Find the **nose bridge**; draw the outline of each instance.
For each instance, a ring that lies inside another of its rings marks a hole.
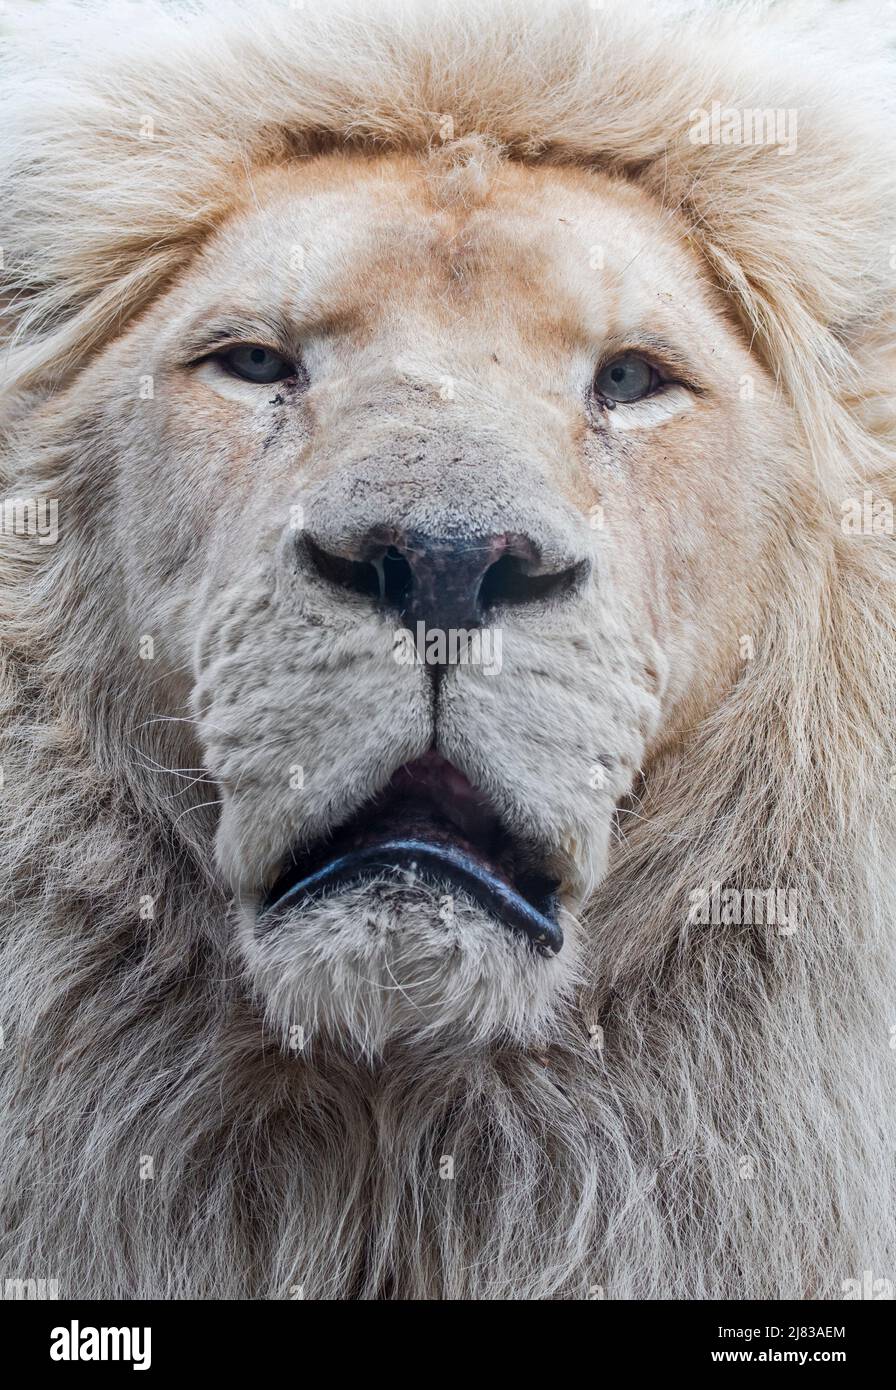
[[[406,396],[382,399],[368,409],[351,410],[335,430],[313,443],[302,496],[305,524],[330,552],[356,555],[359,544],[378,529],[442,543],[507,534],[526,538],[547,565],[587,548],[587,527],[581,512],[568,500],[559,475],[575,446],[573,438],[535,438],[498,408],[464,408],[463,414],[421,390],[409,410]]]
[[[385,385],[380,390],[364,391],[316,434],[311,447],[313,463],[303,501],[304,533],[286,553],[298,558],[300,572],[335,603],[375,606],[415,628],[450,630],[480,628],[499,609],[533,612],[544,601],[581,593],[593,567],[590,532],[582,514],[564,494],[557,471],[573,468],[574,435],[564,438],[562,414],[544,410],[544,427],[530,430],[510,413],[505,399],[489,398],[483,379],[480,399],[442,400],[429,386]]]
[[[413,352],[402,337],[402,350],[396,355],[385,340],[377,339],[352,358],[352,373],[315,399],[315,433],[307,459],[315,475],[331,474],[348,469],[363,477],[368,462],[385,484],[425,471],[430,484],[444,477],[446,485],[474,469],[494,479],[496,486],[518,480],[524,487],[546,477],[561,491],[572,472],[581,416],[578,399],[565,402],[557,392],[540,388],[538,377],[520,375],[527,362],[509,346],[506,352],[497,333],[487,335],[475,351],[464,341],[456,349],[451,335],[435,337],[421,328],[419,345]]]

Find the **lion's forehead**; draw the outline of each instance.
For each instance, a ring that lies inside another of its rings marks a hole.
[[[200,308],[203,295],[269,308],[293,322],[298,331],[325,329],[362,345],[389,333],[424,348],[430,340],[461,345],[486,333],[565,355],[607,338],[651,328],[689,334],[698,350],[709,331],[721,347],[737,345],[733,332],[721,330],[715,293],[675,219],[655,208],[645,195],[606,176],[578,170],[502,163],[484,196],[445,204],[434,195],[425,160],[399,155],[368,159],[327,156],[302,165],[271,171],[250,182],[249,195],[209,242],[184,287],[184,313]]]

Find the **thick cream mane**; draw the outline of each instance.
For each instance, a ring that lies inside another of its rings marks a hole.
[[[865,1270],[895,1278],[893,987],[896,959],[893,539],[841,531],[844,498],[896,495],[891,389],[894,205],[893,127],[883,99],[885,57],[847,52],[836,24],[800,27],[802,10],[657,11],[638,23],[627,6],[451,3],[422,4],[176,12],[144,5],[122,25],[79,17],[74,51],[62,9],[14,38],[2,95],[0,243],[4,247],[6,494],[71,498],[59,545],[42,548],[2,536],[2,993],[1,1278],[59,1278],[62,1293],[314,1297],[835,1297]],[[192,250],[251,189],[253,171],[333,144],[442,149],[440,175],[469,197],[494,141],[514,159],[591,163],[631,179],[687,219],[694,243],[797,412],[817,486],[779,509],[779,582],[752,660],[703,727],[683,732],[648,766],[635,808],[621,814],[612,871],[588,913],[601,967],[544,1054],[400,1049],[372,1069],[324,1051],[284,1053],[241,990],[222,893],[209,874],[207,824],[164,796],[157,768],[182,765],[182,731],[136,705],[107,658],[101,608],[119,601],[100,550],[81,543],[79,520],[107,501],[101,442],[65,390],[83,364],[186,266]],[[721,932],[688,920],[689,894],[717,882],[734,889],[777,885],[798,895],[796,930],[742,926]],[[691,143],[691,113],[717,100],[731,107],[798,109],[798,148]]]

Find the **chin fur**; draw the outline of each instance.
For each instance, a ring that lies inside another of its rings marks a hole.
[[[268,1022],[291,1045],[314,1046],[314,1038],[326,1038],[356,1056],[375,1060],[392,1041],[428,1043],[440,1037],[446,1045],[474,1046],[500,1040],[533,1047],[550,1035],[557,1011],[570,1001],[577,975],[575,937],[569,938],[570,913],[563,914],[568,936],[561,955],[548,958],[537,953],[527,941],[494,920],[465,894],[444,895],[423,884],[394,884],[383,878],[325,898],[303,910],[288,913],[278,926],[259,936],[254,911],[245,907],[238,913],[238,935],[253,990],[263,1003]]]

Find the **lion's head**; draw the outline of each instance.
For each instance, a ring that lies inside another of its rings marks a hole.
[[[855,539],[840,525],[850,498],[885,498],[893,458],[884,367],[893,295],[885,242],[893,188],[868,107],[817,100],[829,60],[792,75],[784,28],[775,61],[739,51],[737,19],[654,32],[612,7],[560,6],[549,15],[515,4],[275,16],[273,37],[234,15],[165,16],[138,61],[133,36],[104,37],[98,56],[52,59],[17,101],[6,221],[12,322],[7,448],[10,496],[59,499],[59,545],[8,538],[9,731],[16,808],[6,836],[21,925],[10,932],[9,1000],[30,1043],[33,1093],[70,1067],[97,1101],[94,1146],[114,1200],[139,1212],[117,1252],[69,1234],[96,1288],[279,1292],[296,1281],[326,1293],[585,1293],[592,1282],[654,1293],[678,1250],[677,1292],[803,1293],[850,1276],[849,1260],[884,1258],[863,1193],[793,1157],[802,1140],[826,1133],[832,1163],[876,1161],[875,1066],[854,1056],[883,1025],[891,908],[858,844],[892,838],[884,710],[894,646],[881,587],[893,567],[885,525]],[[160,1155],[168,1213],[201,1189],[225,1219],[215,1248],[190,1269],[183,1238],[150,1236],[151,1198],[127,1184],[127,1153]],[[775,1253],[776,1228],[834,1184],[845,1237],[803,1232]],[[825,1032],[820,1002],[835,981],[841,1086],[813,1067],[808,1027]],[[436,1152],[467,1157],[452,1204],[424,1170]],[[52,1259],[60,1229],[27,1212],[18,1227]],[[426,1228],[411,1260],[393,1215],[408,1201]],[[81,1143],[82,1109],[48,1140],[60,1163]],[[744,111],[783,112],[760,139],[743,139]],[[718,102],[741,116],[741,138],[713,137]],[[132,1129],[100,1101],[130,1086]],[[763,1195],[737,1178],[743,1156],[758,1158]],[[256,1225],[236,1213],[250,1165]],[[223,1089],[231,1096],[226,1134],[213,1114]],[[828,1119],[841,1099],[856,1111],[847,1126]],[[328,1222],[345,1246],[325,1254]],[[284,1182],[296,1207],[274,1211]]]
[[[137,654],[148,637],[152,658],[132,667],[156,718],[191,716],[178,766],[204,770],[175,803],[186,819],[192,803],[220,799],[214,854],[253,985],[278,1022],[378,1052],[389,1040],[448,1033],[454,1044],[509,1035],[530,1044],[568,1004],[578,962],[590,952],[581,916],[606,871],[614,818],[657,748],[706,714],[741,662],[738,636],[757,632],[776,584],[781,535],[813,481],[792,409],[730,315],[680,222],[628,185],[595,172],[516,165],[473,141],[459,148],[373,158],[330,153],[247,180],[237,203],[184,271],[80,376],[79,397],[108,446],[111,496],[92,518],[121,579],[120,602],[107,609],[108,646]]]

